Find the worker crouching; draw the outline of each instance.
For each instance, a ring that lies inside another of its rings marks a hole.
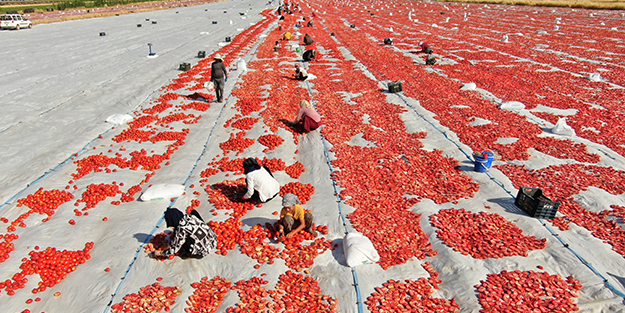
[[[191,213],[183,213],[179,210],[175,208],[168,208],[165,212],[164,218],[168,228],[173,229],[172,239],[168,247],[161,251],[155,251],[153,257],[167,257],[178,255],[183,259],[190,258],[201,258],[208,255],[210,251],[216,248],[216,235],[209,225],[206,224],[196,210],[191,211]]]
[[[317,236],[317,232],[312,228],[313,224],[313,216],[311,212],[306,212],[300,204],[299,198],[295,195],[291,193],[287,193],[283,197],[282,205],[283,207],[280,214],[280,218],[278,222],[279,239],[283,239],[283,237],[289,238],[303,230],[311,234],[315,237]]]

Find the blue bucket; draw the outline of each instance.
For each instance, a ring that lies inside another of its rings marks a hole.
[[[485,172],[489,170],[491,168],[493,159],[494,159],[494,153],[490,151],[484,151],[480,154],[475,154],[473,155],[475,160],[474,163],[474,170],[477,172]],[[486,156],[486,158],[483,157]]]

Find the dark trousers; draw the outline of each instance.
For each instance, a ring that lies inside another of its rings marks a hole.
[[[221,78],[218,78],[213,80],[213,82],[215,89],[216,97],[218,102],[222,102],[223,100],[223,93],[225,82],[225,77]]]
[[[286,215],[283,219],[283,225],[285,234],[289,233],[294,229],[300,226],[300,222],[299,220],[295,220],[292,215]],[[305,213],[304,218],[305,222],[305,226],[304,230],[310,233],[312,229],[313,217],[311,213]]]
[[[253,194],[248,200],[249,201],[255,203],[263,203],[260,199],[260,196],[258,191],[256,189]],[[273,199],[279,194],[277,192],[276,194],[266,200],[264,203],[271,201]],[[273,175],[272,176],[273,178]]]

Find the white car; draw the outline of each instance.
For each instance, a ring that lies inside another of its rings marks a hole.
[[[32,28],[32,22],[24,16],[20,14],[4,14],[0,16],[0,29],[13,29],[28,28]]]

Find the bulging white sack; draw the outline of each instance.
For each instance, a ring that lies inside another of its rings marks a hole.
[[[117,125],[121,125],[133,120],[132,116],[128,114],[113,114],[106,119],[106,122],[112,124]]]
[[[466,83],[459,89],[464,91],[469,90],[475,90],[476,88],[476,84],[472,82],[468,83]]]
[[[593,73],[588,76],[588,79],[594,82],[599,82],[603,80],[600,74],[598,73]]]
[[[245,60],[239,58],[237,62],[237,71],[241,71],[242,72],[247,70],[247,66]]]
[[[170,200],[168,199],[175,198],[181,196],[184,192],[185,188],[183,185],[175,184],[157,184],[148,188],[140,197],[140,201],[147,201],[165,199]]]
[[[518,101],[506,101],[508,102],[504,102],[499,105],[499,108],[503,110],[520,110],[525,108],[525,105],[522,103]]]
[[[552,128],[552,133],[560,135],[569,136],[574,136],[575,132],[573,128],[566,124],[566,118],[559,118],[559,119],[554,128]]]
[[[379,261],[380,257],[372,243],[367,237],[359,233],[348,233],[343,239],[343,248],[347,265],[351,267],[363,264],[375,263]]]

